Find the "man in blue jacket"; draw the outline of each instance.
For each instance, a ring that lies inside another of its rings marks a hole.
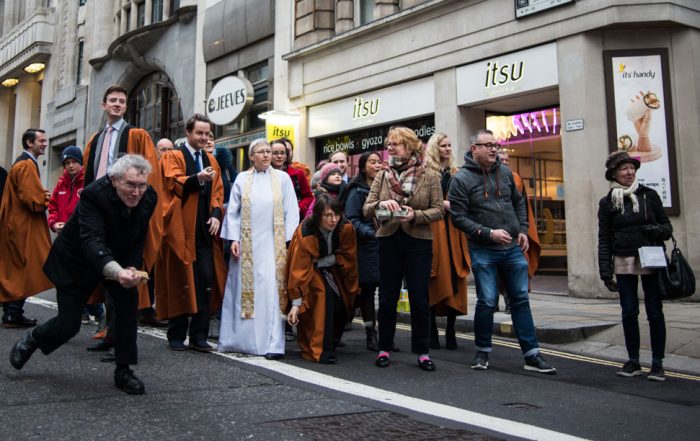
[[[511,171],[500,163],[497,152],[500,147],[492,132],[484,129],[478,131],[472,139],[470,150],[465,156],[465,163],[451,181],[448,197],[450,204],[453,224],[467,235],[472,266],[477,292],[477,301],[474,318],[475,341],[477,352],[470,367],[477,370],[486,370],[492,346],[493,315],[498,301],[498,274],[505,280],[511,307],[513,324],[525,361],[524,369],[544,373],[556,373],[556,369],[544,360],[540,353],[528,297],[528,265],[524,255],[528,248],[528,229],[526,205],[521,193],[517,191]]]

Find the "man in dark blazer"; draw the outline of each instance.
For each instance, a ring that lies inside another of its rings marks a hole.
[[[136,269],[142,267],[144,246],[151,216],[157,204],[157,194],[147,181],[152,166],[141,155],[126,155],[117,160],[108,173],[83,189],[78,206],[53,245],[44,266],[44,272],[57,288],[58,315],[40,326],[30,331],[14,345],[10,357],[11,365],[20,370],[38,347],[46,356],[72,338],[80,330],[83,307],[99,282],[106,288],[115,306],[115,346],[116,368],[114,376],[115,386],[128,394],[142,394],[146,391],[143,384],[128,367],[137,363],[137,347],[136,343],[138,294],[136,286],[146,281],[146,275]]]

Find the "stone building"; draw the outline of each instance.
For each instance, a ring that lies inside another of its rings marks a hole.
[[[659,191],[670,214],[679,244],[695,269],[700,267],[700,210],[692,195],[700,192],[700,152],[695,144],[700,137],[700,58],[700,4],[689,0],[632,2],[599,0],[543,2],[520,0],[289,0],[276,3],[275,110],[299,113],[299,155],[311,164],[338,150],[349,151],[354,168],[357,155],[368,149],[383,150],[383,136],[390,125],[402,124],[413,128],[425,140],[436,131],[447,133],[458,148],[455,153],[458,163],[470,145],[469,136],[482,127],[494,128],[510,155],[512,167],[523,176],[537,214],[540,237],[543,243],[542,273],[565,275],[570,294],[588,297],[609,296],[597,274],[597,202],[608,191],[603,165],[607,154],[619,144],[643,159],[640,177]],[[627,114],[643,97],[652,100],[651,145],[644,149],[639,141],[644,135]]]

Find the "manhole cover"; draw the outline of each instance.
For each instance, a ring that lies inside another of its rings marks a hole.
[[[496,441],[500,439],[469,431],[445,428],[417,421],[406,416],[390,412],[368,412],[362,413],[347,414],[271,422],[265,424],[280,426],[314,440],[355,440],[359,439],[366,440],[458,440],[481,441]]]

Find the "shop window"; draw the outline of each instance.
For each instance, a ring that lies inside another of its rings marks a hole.
[[[163,0],[153,0],[152,3],[152,10],[151,23],[155,23],[159,22],[163,20]]]
[[[487,114],[487,126],[499,140],[502,146],[501,154],[508,154],[509,168],[521,176],[536,220],[539,239],[542,247],[541,262],[538,273],[565,273],[567,252],[566,239],[565,199],[562,149],[560,129],[560,116],[558,106],[505,115]]]
[[[155,73],[147,76],[136,87],[129,98],[126,118],[128,122],[149,132],[154,143],[163,138],[176,139],[184,136],[184,122],[179,98],[173,86],[166,75],[162,73]]]

